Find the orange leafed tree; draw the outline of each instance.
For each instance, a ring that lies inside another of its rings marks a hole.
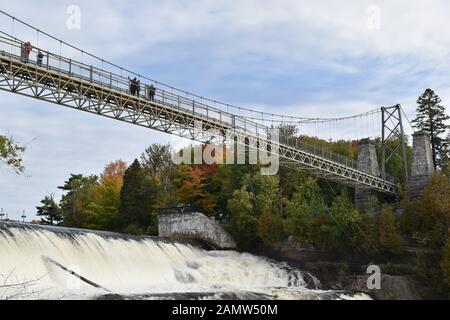
[[[100,182],[101,184],[105,184],[111,179],[116,179],[123,180],[123,178],[128,167],[126,163],[125,162],[121,160],[117,160],[117,161],[109,163],[105,168],[103,172],[100,176]]]
[[[177,192],[180,202],[186,205],[191,204],[195,205],[206,212],[210,213],[214,210],[215,206],[214,200],[212,196],[207,190],[208,185],[207,181],[208,179],[208,175],[214,174],[214,169],[210,166],[197,166],[193,167],[188,167],[186,176]]]

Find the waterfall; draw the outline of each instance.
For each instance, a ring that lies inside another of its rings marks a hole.
[[[227,294],[248,293],[287,298],[292,294],[310,297],[320,295],[320,291],[306,284],[318,281],[312,276],[290,267],[286,264],[275,262],[248,254],[231,251],[224,252],[203,250],[189,243],[179,243],[156,238],[127,236],[111,233],[6,223],[0,223],[0,300],[11,297],[41,299],[89,299],[112,293],[126,297],[169,297],[175,294],[213,293],[216,298]]]

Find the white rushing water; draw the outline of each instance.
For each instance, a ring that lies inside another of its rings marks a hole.
[[[316,299],[350,298],[342,293],[321,291],[314,288],[315,278],[298,270],[291,268],[286,264],[275,262],[248,254],[231,251],[223,252],[202,250],[191,245],[165,241],[152,238],[135,238],[113,234],[0,223],[0,299],[92,299],[111,294],[127,298],[147,299],[196,298],[206,298],[219,299],[223,298]],[[83,277],[82,281],[70,272]],[[351,298],[368,298],[365,296],[354,296]]]

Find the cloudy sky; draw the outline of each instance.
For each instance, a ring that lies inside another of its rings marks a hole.
[[[13,1],[1,0],[1,9],[81,48],[162,82],[215,99],[264,111],[293,115],[330,117],[356,114],[379,107],[401,103],[409,116],[413,118],[417,96],[429,87],[433,88],[447,105],[450,99],[450,38],[447,34],[450,29],[450,2],[443,0],[388,0],[384,1],[346,0],[238,0],[177,0],[93,1],[19,0]],[[19,218],[23,209],[31,219],[41,198],[57,189],[71,173],[99,174],[106,163],[119,158],[131,163],[149,144],[173,142],[172,137],[155,132],[0,91],[0,133],[11,136],[28,147],[25,157],[26,173],[18,177],[6,168],[0,168],[0,206],[14,218]],[[67,10],[72,5],[78,6],[81,14],[81,28],[67,28],[71,17]],[[36,35],[28,34],[16,24],[15,35],[37,41]],[[0,29],[10,33],[13,25],[1,16]]]

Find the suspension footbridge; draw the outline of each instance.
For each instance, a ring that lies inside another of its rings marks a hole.
[[[396,184],[385,175],[374,175],[361,170],[357,161],[301,139],[289,139],[281,135],[279,142],[271,139],[271,127],[275,124],[293,124],[299,128],[313,124],[322,123],[338,122],[349,118],[326,119],[304,118],[271,114],[221,103],[165,85],[137,74],[77,48],[11,16],[0,10],[1,15],[11,20],[12,26],[9,30],[0,26],[0,90],[121,121],[204,143],[223,142],[227,137],[227,132],[232,132],[236,143],[255,149],[278,155],[285,162],[307,171],[318,177],[350,186],[362,188],[392,195],[396,194]],[[33,48],[33,53],[42,52],[40,59],[23,52],[30,35],[30,30],[37,35]],[[143,90],[137,94],[130,93],[130,76],[139,79]],[[358,116],[372,116],[380,111],[376,110]],[[22,26],[28,33],[20,34],[18,25]],[[70,53],[64,55],[63,48]],[[50,40],[58,45],[50,45]]]

